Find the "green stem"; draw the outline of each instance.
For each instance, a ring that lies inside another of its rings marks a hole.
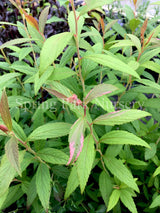
[[[75,24],[75,34],[74,36],[76,44],[77,52],[78,59],[79,71],[79,75],[81,82],[83,90],[84,93],[85,91],[85,87],[84,80],[82,76],[81,64],[81,60],[79,48],[79,44],[78,33],[78,22],[77,18],[76,13],[74,2],[74,0],[69,1],[71,2],[72,9],[74,14]]]

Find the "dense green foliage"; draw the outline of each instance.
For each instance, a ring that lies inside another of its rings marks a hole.
[[[153,19],[145,19],[141,16],[136,16],[134,11],[126,5],[124,23],[113,17],[108,17],[102,9],[103,4],[111,4],[114,0],[85,0],[85,5],[75,6],[74,1],[60,0],[60,4],[65,10],[65,17],[58,17],[54,15],[48,19],[50,5],[45,5],[37,20],[29,13],[23,2],[16,0],[9,0],[19,12],[18,23],[0,22],[1,26],[12,25],[17,27],[20,37],[4,42],[0,47],[0,67],[1,71],[0,80],[0,163],[0,211],[5,212],[60,212],[112,212],[116,213],[125,212],[157,212],[160,205],[159,185],[160,163],[159,145],[160,139],[160,40],[160,26],[156,24],[158,17]],[[69,30],[46,37],[45,26],[54,23],[65,22]],[[136,10],[136,0],[132,0]]]

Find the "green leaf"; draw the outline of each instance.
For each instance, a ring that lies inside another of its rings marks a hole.
[[[143,146],[149,148],[151,147],[145,142],[145,141],[133,134],[126,131],[120,130],[115,130],[110,132],[109,132],[105,134],[100,138],[100,142],[102,143],[114,145],[126,144],[135,145]]]
[[[130,28],[132,32],[134,32],[140,23],[141,23],[139,19],[136,19],[134,18],[130,20],[129,23]]]
[[[5,89],[2,93],[0,104],[0,111],[2,119],[4,123],[7,127],[10,132],[12,130],[12,126],[11,115],[10,116],[8,101],[7,96],[5,91]]]
[[[105,114],[98,117],[93,121],[94,124],[105,125],[113,126],[115,125],[119,125],[133,121],[139,119],[143,117],[149,116],[151,115],[147,112],[139,110],[131,109],[129,110],[121,110]]]
[[[84,118],[79,118],[72,126],[70,131],[69,134],[69,143],[70,153],[70,157],[68,162],[67,165],[71,163],[72,162],[76,161],[81,152],[82,148],[83,148],[84,134]]]
[[[141,52],[141,45],[140,41],[138,37],[132,34],[127,34],[128,38],[129,37],[136,47],[139,53]]]
[[[106,158],[108,157],[104,156],[104,161],[106,166],[110,172],[120,180],[120,181],[124,183],[129,187],[133,189],[138,192],[139,192],[138,186],[137,185],[131,173],[123,163],[122,161],[112,157]]]
[[[36,186],[38,195],[43,207],[44,207],[45,211],[47,211],[49,207],[49,203],[51,188],[50,183],[51,179],[50,178],[50,174],[49,169],[46,164],[43,164],[41,163],[38,168],[37,172],[36,173]]]
[[[18,73],[7,73],[9,74],[4,74],[1,76],[0,77],[0,88],[3,88],[6,82],[7,82],[11,79],[15,79],[18,75],[19,76],[21,75]]]
[[[155,156],[155,155],[157,151],[157,145],[155,143],[151,143],[148,145],[152,148],[150,149],[146,149],[145,152],[145,160],[148,160]]]
[[[153,178],[154,177],[160,174],[160,166],[158,167],[157,168],[153,174]]]
[[[18,44],[25,43],[30,41],[37,40],[37,39],[23,38],[17,38],[19,39],[14,39],[6,42],[1,45],[0,44],[0,49],[4,49],[4,48],[12,46]]]
[[[159,110],[160,109],[159,105],[160,107],[160,98],[151,98],[153,99],[148,99],[144,102],[144,106],[146,107],[155,108]]]
[[[38,92],[41,87],[44,83],[46,83],[47,80],[51,75],[53,71],[53,67],[51,66],[49,67],[48,67],[46,71],[39,77],[39,71],[35,76],[35,81],[34,88],[35,94],[36,96]]]
[[[0,210],[2,210],[2,206],[5,201],[8,194],[8,190],[1,196],[0,197]]]
[[[51,18],[47,20],[46,24],[49,24],[55,22],[66,22],[63,18],[59,18],[55,16],[51,17]]]
[[[73,166],[69,177],[68,179],[67,186],[64,197],[66,199],[73,193],[78,186],[79,185],[79,181],[77,171],[76,166]]]
[[[114,189],[109,199],[109,201],[107,211],[109,211],[114,208],[117,203],[118,203],[120,196],[120,190],[115,189],[115,191]]]
[[[9,107],[11,108],[15,107],[19,107],[19,106],[23,108],[24,106],[25,111],[27,106],[27,105],[31,107],[33,104],[33,100],[23,96],[9,96],[8,99]]]
[[[108,174],[104,171],[102,171],[99,178],[99,186],[101,194],[106,206],[108,206],[109,198],[111,194],[113,189],[113,185],[110,177],[109,174]]]
[[[120,199],[125,206],[131,211],[129,212],[136,213],[137,213],[136,205],[135,204],[132,197],[132,194],[128,192],[130,191],[123,189],[121,190],[120,191]]]
[[[6,155],[4,155],[1,160],[0,171],[0,197],[4,195],[8,189],[10,184],[15,176],[16,176],[16,171],[11,165]],[[22,162],[25,152],[23,151],[19,153],[19,161]]]
[[[76,35],[76,27],[75,22],[74,13],[72,10],[69,14],[68,19],[69,26],[70,28],[70,32],[71,32]],[[76,13],[78,27],[78,35],[79,37],[84,24],[84,20],[83,16],[79,16],[80,14],[77,10]]]
[[[40,69],[39,71],[41,76],[43,74],[50,64],[51,65],[54,61],[59,55],[63,50],[71,39],[73,35],[73,34],[69,32],[65,32],[60,34],[59,34],[51,36],[51,37],[46,40],[41,51],[40,58]]]
[[[137,74],[135,70],[128,65],[123,62],[117,58],[110,55],[99,54],[96,54],[92,55],[83,57],[86,58],[98,63],[104,66],[106,66],[117,71],[121,71],[122,72],[133,76],[139,79],[140,78],[138,74]]]
[[[112,112],[116,110],[115,109],[113,105],[111,100],[106,96],[102,96],[97,98],[96,98],[91,101],[92,104],[96,104],[96,105],[101,107],[103,109],[108,112]]]
[[[84,103],[87,104],[93,100],[95,98],[102,96],[106,94],[108,94],[118,89],[118,88],[112,85],[103,83],[104,84],[100,84],[95,86],[94,87],[86,96],[84,100]]]
[[[52,75],[50,76],[48,80],[52,80],[50,81],[56,80],[60,80],[65,79],[74,75],[76,75],[76,72],[71,69],[70,69],[67,67],[56,67],[53,71]]]
[[[85,138],[83,147],[79,157],[77,161],[77,171],[80,185],[81,193],[83,193],[88,180],[90,174],[92,169],[93,164],[95,157],[95,150],[93,137],[90,135]]]
[[[45,7],[42,11],[39,17],[39,29],[41,33],[44,33],[44,30],[46,22],[48,17],[49,9],[51,7]]]
[[[135,80],[143,84],[151,87],[156,89],[160,90],[160,85],[156,83],[151,81],[152,80],[145,79],[137,80],[139,79]],[[152,98],[152,100],[153,100],[153,99]]]
[[[45,148],[37,152],[37,155],[46,162],[54,164],[67,164],[69,158],[68,155],[67,155],[63,152],[60,150],[52,148]]]
[[[24,193],[21,188],[21,184],[20,184],[10,187],[9,188],[8,194],[5,201],[2,206],[2,209],[4,209],[10,206],[22,197]]]
[[[5,148],[5,152],[9,161],[13,167],[18,173],[21,177],[21,172],[19,160],[18,142],[15,136],[12,136],[8,142],[6,143]]]
[[[49,123],[41,126],[36,129],[29,135],[28,140],[29,141],[40,140],[44,140],[48,138],[54,138],[64,136],[68,134],[70,130],[71,126],[71,124],[67,123],[58,122],[56,123]]]
[[[31,75],[31,76],[37,73],[35,72],[38,72],[38,69],[33,67],[27,66],[27,64],[21,65],[22,64],[13,63],[10,67],[10,68],[18,71],[23,73],[27,75]],[[17,73],[13,73],[11,74],[16,74],[17,76]]]
[[[134,43],[132,41],[128,40],[116,40],[114,41],[106,43],[108,44],[108,45],[113,43],[113,44],[110,48],[110,49],[115,48],[121,47],[120,48],[124,47],[122,48],[130,46],[134,46]]]
[[[104,0],[99,1],[95,0],[90,1],[92,0],[86,0],[86,4],[87,5],[83,6],[83,8],[80,13],[80,15],[84,15],[83,14],[87,13],[87,12],[97,8],[98,7],[102,7],[104,5],[109,4],[115,1],[113,0],[106,0],[108,1]]]
[[[34,176],[33,177],[29,185],[27,192],[27,207],[31,206],[31,205],[35,199],[37,195],[36,184],[36,175]]]
[[[160,195],[156,197],[153,201],[149,207],[150,208],[154,208],[160,206]]]
[[[144,62],[139,66],[144,67],[153,71],[160,74],[160,65],[159,64],[152,61],[146,61]]]
[[[16,172],[14,168],[12,167],[10,163],[6,157],[6,155],[4,155],[1,161],[0,170],[0,197],[4,195],[8,189],[11,182],[15,176]]]

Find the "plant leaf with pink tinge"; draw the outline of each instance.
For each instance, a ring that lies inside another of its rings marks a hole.
[[[73,125],[71,128],[69,135],[69,144],[70,152],[70,156],[69,160],[67,164],[68,166],[71,162],[75,162],[80,154],[83,146],[84,136],[84,120],[83,118],[79,118]]]
[[[2,94],[0,105],[0,111],[2,119],[4,123],[10,132],[12,130],[12,126],[11,115],[10,116],[8,101],[7,96],[5,90],[4,90]]]
[[[89,136],[85,138],[84,143],[84,145],[79,157],[77,161],[77,169],[78,177],[80,185],[81,193],[83,193],[88,180],[90,174],[92,169],[93,164],[95,157],[95,153],[94,140],[92,136],[93,135],[89,135]]]
[[[120,125],[126,123],[131,122],[135,120],[139,119],[143,117],[149,116],[151,115],[147,112],[139,110],[131,109],[129,110],[121,110],[105,114],[98,117],[93,121],[94,124],[105,125],[113,126],[116,125]]]
[[[102,96],[106,94],[108,94],[118,89],[118,88],[114,86],[109,84],[103,84],[105,83],[98,85],[93,88],[86,96],[84,102],[86,104],[87,104],[93,100],[95,98]]]
[[[64,99],[68,99],[66,98],[68,97],[63,94],[53,89],[44,88],[46,91],[55,96],[58,98]]]

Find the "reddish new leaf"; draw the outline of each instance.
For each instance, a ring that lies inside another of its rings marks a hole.
[[[0,111],[2,119],[4,123],[10,132],[12,130],[12,126],[11,115],[10,116],[8,101],[7,96],[5,90],[2,92],[2,95],[0,105]]]
[[[73,125],[71,128],[69,135],[69,144],[70,152],[70,156],[69,160],[67,164],[68,166],[72,161],[72,163],[76,161],[81,152],[83,147],[84,135],[84,120],[83,118],[79,118]]]
[[[84,103],[87,104],[93,100],[95,98],[102,96],[106,94],[108,94],[118,89],[118,88],[112,85],[103,83],[104,84],[97,85],[87,94],[84,100]]]
[[[58,98],[66,100],[68,97],[61,93],[53,89],[50,89],[44,88],[46,91],[55,96]]]

